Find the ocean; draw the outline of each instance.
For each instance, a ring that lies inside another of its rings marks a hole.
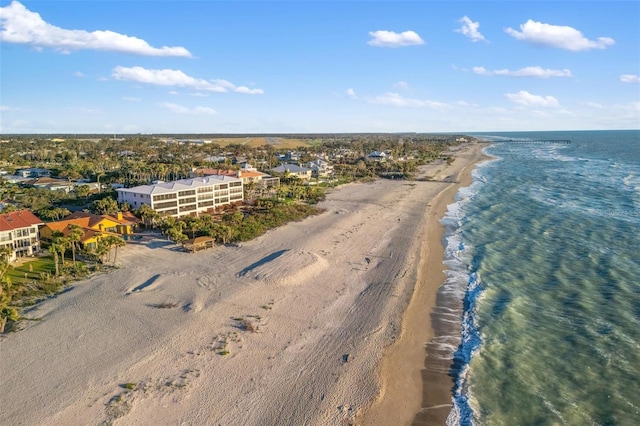
[[[484,151],[495,158],[474,169],[472,186],[461,189],[443,222],[446,231],[448,278],[442,290],[463,299],[457,345],[451,349],[454,407],[447,420],[448,425],[640,425],[640,131],[581,131],[573,132],[535,132],[476,134],[475,136],[495,143]],[[441,339],[440,345],[451,346],[451,340]],[[568,144],[552,141],[569,140]]]

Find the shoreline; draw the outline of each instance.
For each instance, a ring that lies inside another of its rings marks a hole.
[[[75,284],[71,290],[36,306],[26,328],[0,341],[4,363],[21,367],[0,370],[0,386],[9,391],[0,394],[0,423],[15,424],[214,424],[237,425],[318,424],[354,424],[380,394],[394,394],[378,368],[399,341],[404,343],[409,330],[430,330],[429,326],[408,327],[407,307],[412,307],[417,320],[424,319],[421,294],[435,303],[435,293],[429,285],[418,285],[432,274],[424,274],[425,250],[441,247],[439,219],[447,205],[445,194],[454,193],[460,172],[481,158],[479,143],[451,147],[454,161],[449,165],[442,161],[422,167],[421,172],[433,181],[378,180],[368,183],[341,186],[327,195],[322,214],[272,230],[249,242],[188,255],[166,240],[143,241],[123,248],[119,254],[119,268]],[[424,360],[424,340],[413,347],[415,372],[411,387],[400,392],[408,402],[393,408],[398,415],[412,416],[419,410],[422,382],[419,373]],[[433,265],[442,272],[441,258]]]
[[[381,383],[381,389],[379,397],[363,414],[358,420],[358,424],[367,425],[421,425],[444,424],[452,408],[452,396],[453,380],[447,375],[452,361],[430,358],[426,347],[436,337],[442,333],[437,333],[434,316],[440,289],[446,278],[444,260],[445,248],[443,244],[444,228],[440,221],[446,214],[448,205],[455,202],[455,196],[460,188],[469,186],[472,182],[472,172],[478,164],[492,158],[481,151],[491,144],[479,143],[474,146],[474,158],[457,173],[456,182],[445,188],[432,199],[424,223],[425,237],[422,242],[417,282],[409,304],[403,315],[401,337],[385,351],[379,372]]]

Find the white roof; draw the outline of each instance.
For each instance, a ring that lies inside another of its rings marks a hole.
[[[220,175],[211,175],[211,176],[191,178],[169,182],[165,182],[152,185],[145,185],[129,188],[121,188],[115,189],[119,192],[123,192],[143,194],[154,194],[171,193],[183,190],[194,189],[201,187],[214,185],[216,184],[240,181],[242,180],[235,177]]]

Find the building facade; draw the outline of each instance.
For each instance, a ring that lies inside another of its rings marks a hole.
[[[9,257],[9,261],[13,261],[20,257],[31,256],[40,251],[40,244],[38,230],[38,226],[43,225],[43,221],[38,218],[29,210],[20,210],[0,215],[0,248],[8,247],[11,251],[11,255]]]
[[[216,207],[243,200],[243,181],[236,177],[220,175],[211,175],[213,176],[200,177],[150,185],[144,185],[131,188],[117,188],[118,202],[127,202],[134,209],[138,209],[144,204],[148,205],[160,214],[166,216],[180,217],[215,211]]]

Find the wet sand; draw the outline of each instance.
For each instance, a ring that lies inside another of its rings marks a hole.
[[[410,303],[404,315],[401,337],[386,353],[380,370],[382,389],[379,399],[368,409],[358,423],[365,425],[429,425],[444,424],[452,406],[453,379],[448,375],[452,359],[443,358],[439,352],[438,338],[442,336],[460,335],[460,326],[447,320],[447,313],[438,312],[440,306],[462,306],[462,299],[439,291],[446,277],[445,273],[443,236],[444,228],[440,221],[447,211],[447,206],[452,203],[459,188],[469,186],[472,181],[471,173],[477,162],[490,159],[480,151],[487,145],[478,144],[472,149],[457,154],[453,166],[457,166],[447,174],[452,183],[434,197],[427,212],[425,223],[425,237],[422,243],[417,285]]]

